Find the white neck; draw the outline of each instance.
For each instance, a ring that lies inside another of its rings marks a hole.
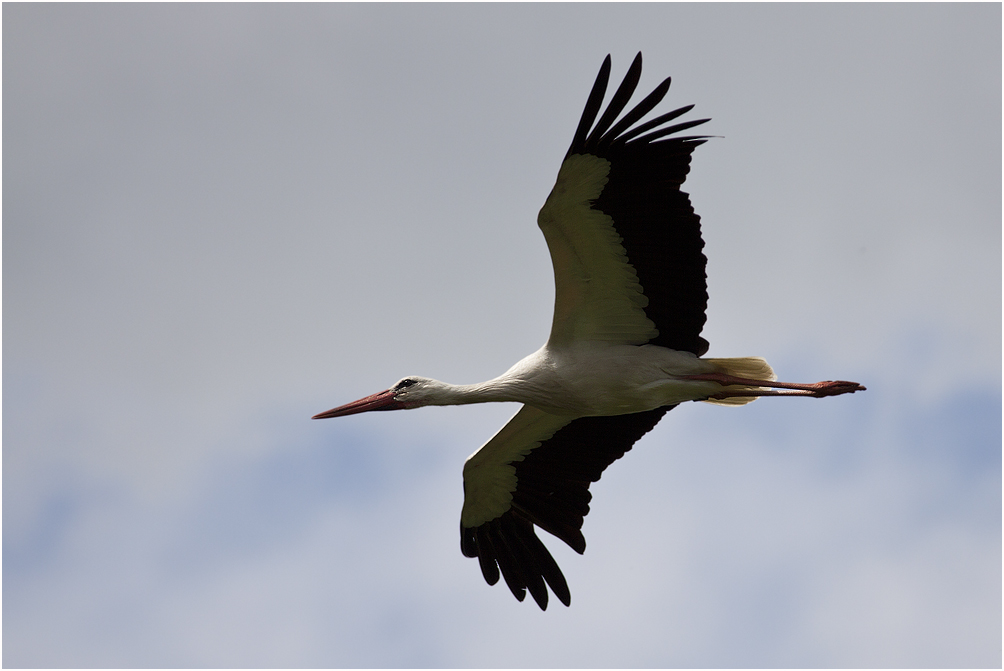
[[[527,402],[527,395],[523,391],[521,381],[502,377],[479,383],[463,385],[456,385],[437,381],[429,387],[428,405],[458,405],[491,402]]]
[[[492,402],[516,402],[543,407],[553,404],[549,391],[557,386],[549,374],[551,367],[547,363],[546,353],[541,350],[521,360],[500,376],[484,382],[464,385],[456,385],[425,378],[409,395],[413,398],[402,398],[406,402],[413,400],[418,405],[455,405]]]

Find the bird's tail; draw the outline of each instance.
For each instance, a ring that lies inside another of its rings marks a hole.
[[[711,358],[703,360],[712,364],[722,373],[737,377],[768,381],[776,381],[777,377],[769,364],[762,357],[740,357],[738,358]],[[746,404],[756,400],[756,396],[738,396],[721,399],[709,399],[704,401],[712,404],[733,406]],[[758,387],[743,385],[726,386],[725,389],[758,389]]]

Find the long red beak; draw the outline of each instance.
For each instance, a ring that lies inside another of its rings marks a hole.
[[[395,400],[393,390],[386,390],[315,415],[311,419],[321,419],[345,416],[369,411],[402,409],[406,407],[404,403]]]

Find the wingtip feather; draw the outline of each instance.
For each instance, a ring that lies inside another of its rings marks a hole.
[[[573,153],[575,149],[583,143],[602,105],[602,101],[605,94],[611,68],[611,57],[608,53],[602,64],[588,98],[570,147],[565,158]]]

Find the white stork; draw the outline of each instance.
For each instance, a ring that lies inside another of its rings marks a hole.
[[[479,384],[455,385],[417,376],[406,377],[387,390],[316,415],[314,420],[371,411],[488,402],[518,402],[524,405],[500,431],[466,461],[463,472],[465,498],[461,514],[461,548],[465,556],[478,558],[485,580],[493,586],[501,575],[518,601],[529,591],[542,610],[548,603],[546,583],[566,607],[571,594],[560,569],[535,532],[534,525],[558,537],[581,555],[586,547],[581,528],[592,497],[587,488],[670,410],[686,400],[740,406],[760,396],[831,396],[865,389],[855,382],[780,383],[764,358],[702,358],[710,344],[700,336],[707,306],[706,276],[700,222],[681,186],[689,169],[692,151],[709,136],[666,137],[709,121],[704,119],[663,126],[692,109],[689,105],[635,125],[662,100],[670,87],[669,77],[615,124],[639,81],[643,61],[639,52],[600,120],[592,125],[603,103],[611,66],[610,55],[604,60],[553,188],[537,218],[549,248],[555,275],[555,310],[547,344],[496,378]]]

